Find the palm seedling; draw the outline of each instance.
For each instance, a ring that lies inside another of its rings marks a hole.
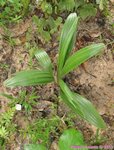
[[[40,64],[42,69],[38,70],[34,70],[22,71],[18,73],[14,74],[16,75],[10,79],[6,80],[3,84],[8,87],[25,86],[31,86],[45,84],[52,82],[54,82],[59,86],[60,92],[60,96],[63,101],[77,114],[82,118],[98,128],[105,128],[105,124],[101,117],[96,110],[92,104],[88,100],[77,93],[72,92],[65,82],[64,81],[64,76],[74,69],[76,68],[90,58],[98,54],[105,48],[105,45],[102,43],[93,44],[89,46],[87,46],[79,50],[73,54],[71,54],[71,49],[72,51],[75,42],[76,32],[77,32],[78,20],[76,13],[71,13],[68,17],[63,27],[61,34],[59,48],[59,52],[57,68],[57,76],[53,75],[53,65],[49,57],[46,52],[42,50],[38,50],[35,55]]]

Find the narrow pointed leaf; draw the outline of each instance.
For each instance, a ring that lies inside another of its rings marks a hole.
[[[43,68],[45,69],[43,70],[47,70],[51,72],[52,74],[52,64],[50,59],[47,53],[43,50],[38,50],[35,54],[35,56],[39,62],[42,67]]]
[[[62,77],[66,74],[73,70],[73,69],[78,67],[78,66],[86,61],[90,58],[100,53],[105,47],[106,46],[102,43],[98,43],[100,44],[93,44],[89,46],[83,48],[76,52],[71,56],[68,58],[65,64],[61,74]]]
[[[75,145],[76,146],[78,146],[82,147],[80,146],[84,147],[85,143],[84,144],[83,136],[81,132],[74,129],[68,129],[66,130],[65,130],[63,134],[61,136],[59,140],[59,150],[71,150],[75,149]],[[76,148],[78,150],[87,150],[87,148]]]
[[[8,87],[23,86],[28,86],[32,85],[45,84],[53,81],[54,80],[52,76],[51,76],[49,72],[45,71],[31,70],[27,71],[22,71],[18,73],[13,77],[12,78],[5,81],[4,84],[4,85]]]
[[[80,109],[83,113],[83,116],[85,120],[86,120],[95,126],[99,128],[105,128],[106,126],[103,120],[96,110],[92,103],[85,98],[78,94],[79,93],[74,93],[74,100],[76,100]]]
[[[71,91],[65,83],[61,80],[60,82],[60,86],[62,91],[61,93],[61,97],[66,103],[66,105],[67,103],[69,107],[81,117],[98,128],[104,128],[106,127],[104,122],[103,120],[94,107],[91,102],[87,100],[87,99],[76,93],[71,92]]]
[[[76,14],[77,13],[73,13],[69,15],[64,25],[61,35],[59,48],[59,52],[58,65],[58,75],[60,74],[61,70],[62,69],[64,64],[66,60],[66,59],[70,53],[70,52],[72,49],[74,45],[76,31],[78,22],[78,18]]]
[[[13,100],[15,98],[11,95],[9,95],[4,93],[0,93],[0,96],[3,96],[7,98],[8,99]]]

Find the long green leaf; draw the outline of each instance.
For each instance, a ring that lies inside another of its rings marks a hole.
[[[11,95],[9,95],[5,93],[0,93],[0,96],[6,97],[8,99],[13,100],[15,98]]]
[[[47,70],[52,73],[52,64],[50,59],[48,55],[45,51],[40,49],[41,50],[38,50],[35,54],[35,56],[39,62],[42,67],[43,68],[45,69],[43,70]]]
[[[60,81],[60,86],[62,91],[61,93],[61,97],[66,103],[66,105],[67,103],[69,107],[81,117],[90,123],[99,128],[104,128],[106,127],[104,122],[101,117],[98,113],[94,107],[91,103],[91,102],[86,99],[80,95],[76,93],[71,92],[71,91],[65,83],[61,80]]]
[[[76,14],[77,13],[71,13],[68,17],[64,25],[61,35],[59,48],[59,52],[58,65],[58,75],[59,75],[61,71],[66,60],[66,59],[70,53],[70,52],[72,49],[74,45],[75,37],[75,35],[77,27],[78,22],[78,18]]]
[[[59,140],[59,150],[71,150],[75,149],[75,145],[76,146],[85,147],[87,147],[83,145],[85,145],[83,138],[83,136],[81,132],[74,129],[69,129],[65,130],[63,134],[61,136]],[[87,148],[76,148],[77,150],[87,150]]]
[[[34,70],[30,70],[28,71],[22,71],[18,73],[13,77],[12,78],[5,81],[4,84],[5,86],[9,87],[22,86],[26,86],[35,85],[48,83],[53,81],[54,80],[53,78],[48,71],[42,71]]]
[[[83,48],[76,52],[70,57],[68,58],[65,64],[61,73],[62,78],[65,74],[66,74],[73,70],[73,69],[78,67],[79,65],[83,63],[90,58],[100,53],[105,47],[106,46],[102,43],[98,43],[100,44],[93,44],[89,46]]]

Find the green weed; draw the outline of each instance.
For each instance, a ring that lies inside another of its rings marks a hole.
[[[51,135],[57,136],[56,130],[58,127],[60,123],[60,118],[56,116],[57,117],[48,118],[50,119],[46,118],[47,119],[42,118],[35,121],[35,122],[28,126],[27,130],[25,131],[21,131],[21,132],[24,136],[25,137],[29,137],[30,141],[30,143],[34,143],[34,144],[38,142],[39,142],[48,147],[49,146],[52,139],[50,138],[52,138]]]
[[[24,17],[27,13],[29,9],[30,0],[1,0],[0,3],[0,24],[8,24],[12,22],[16,22],[20,19]]]
[[[16,125],[15,127],[15,124],[12,123],[12,120],[15,112],[15,108],[11,108],[9,109],[5,112],[1,114],[0,119],[0,148],[3,149],[5,148],[5,142],[6,144],[9,139],[12,133],[13,134],[15,130]]]
[[[95,136],[93,136],[90,143],[92,144],[90,145],[97,145],[97,146],[102,144],[102,143],[107,141],[107,138],[103,136],[101,136],[100,131],[101,130],[97,129]]]
[[[5,94],[1,94],[12,101],[9,103],[10,108],[11,107],[15,107],[17,105],[15,104],[20,104],[25,111],[27,113],[28,113],[32,110],[32,106],[36,105],[37,102],[35,101],[38,97],[39,98],[39,96],[37,96],[37,94],[33,91],[32,90],[30,94],[25,91],[27,90],[24,90],[20,92],[17,97],[15,97],[11,95]]]
[[[80,18],[84,19],[89,18],[92,16],[95,16],[97,12],[97,6],[95,4],[91,3],[87,3],[86,1],[82,0],[68,0],[50,1],[50,2],[47,0],[42,0],[38,1],[38,6],[37,6],[39,10],[43,13],[43,16],[41,17],[37,17],[35,14],[33,17],[33,21],[37,27],[38,35],[42,40],[42,41],[47,42],[51,40],[53,33],[57,32],[58,29],[61,25],[63,21],[64,20],[60,17],[63,13],[76,12],[79,14]]]

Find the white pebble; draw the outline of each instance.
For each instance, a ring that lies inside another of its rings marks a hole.
[[[16,104],[16,110],[21,110],[22,108],[23,107],[19,104]]]

